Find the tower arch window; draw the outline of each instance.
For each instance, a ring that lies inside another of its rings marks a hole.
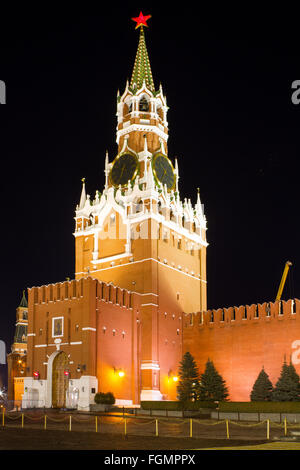
[[[135,206],[135,210],[136,214],[137,212],[141,212],[143,209],[143,203],[142,199],[138,199]]]
[[[163,110],[161,106],[160,105],[157,109],[157,113],[160,119],[163,120]]]
[[[139,111],[141,111],[148,112],[149,110],[149,103],[145,96],[143,96],[140,101],[139,104]]]
[[[176,217],[174,212],[171,208],[170,215],[170,221],[176,222]]]

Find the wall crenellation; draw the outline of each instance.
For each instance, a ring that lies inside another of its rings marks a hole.
[[[286,301],[282,300],[280,301],[259,303],[255,304],[230,307],[215,309],[211,309],[204,312],[189,313],[185,313],[185,328],[189,328],[205,326],[211,327],[225,325],[227,326],[239,324],[247,324],[247,322],[260,321],[258,320],[272,321],[274,318],[281,319],[289,318],[295,316],[300,313],[300,299],[290,299]]]
[[[29,288],[30,298],[33,294],[33,303],[38,304],[68,300],[73,300],[83,296],[84,282],[88,280],[91,280],[96,283],[96,294],[97,298],[106,302],[110,302],[117,305],[124,306],[128,308],[132,308],[134,301],[134,293],[109,283],[89,277],[80,279],[68,280],[52,284]]]

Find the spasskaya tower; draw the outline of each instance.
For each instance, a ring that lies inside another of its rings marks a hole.
[[[28,334],[26,375],[24,381],[23,407],[70,407],[86,410],[93,405],[96,392],[113,392],[118,405],[136,404],[143,400],[176,399],[176,378],[183,351],[183,332],[185,313],[206,311],[206,220],[198,191],[193,205],[190,198],[181,198],[179,184],[180,158],[176,159],[168,153],[168,105],[162,86],[156,87],[146,46],[145,33],[150,16],[141,14],[134,19],[139,34],[138,45],[131,76],[122,93],[117,92],[116,115],[117,119],[115,152],[103,156],[104,186],[91,197],[86,188],[86,179],[82,179],[81,197],[75,211],[75,279],[28,289]]]
[[[145,40],[145,28],[150,17],[140,13],[139,17],[133,18],[139,31],[139,41],[131,77],[122,94],[117,93],[117,123],[116,136],[117,150],[111,159],[107,153],[105,159],[105,185],[102,191],[97,191],[93,200],[86,192],[84,179],[80,201],[75,213],[76,279],[89,274],[94,277],[141,294],[143,298],[140,315],[143,331],[141,346],[142,399],[160,397],[159,376],[161,368],[161,359],[159,351],[159,313],[170,309],[179,312],[204,311],[206,307],[206,220],[198,191],[195,206],[189,198],[181,199],[179,188],[179,162],[168,154],[168,139],[169,135],[167,118],[168,108],[162,86],[155,87]]]

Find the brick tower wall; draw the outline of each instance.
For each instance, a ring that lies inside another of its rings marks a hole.
[[[28,290],[28,336],[26,377],[32,377],[34,371],[38,371],[42,380],[47,380],[47,360],[56,349],[55,338],[52,337],[52,318],[63,317],[63,335],[61,339],[60,350],[65,352],[69,359],[70,379],[79,379],[82,375],[95,376],[98,380],[98,391],[105,392],[112,391],[117,399],[139,403],[141,392],[141,352],[143,343],[148,342],[157,349],[159,369],[156,373],[158,387],[165,398],[176,399],[176,390],[174,384],[170,379],[170,374],[176,375],[182,351],[182,313],[178,305],[168,305],[164,295],[160,306],[154,306],[157,298],[151,294],[140,294],[93,278],[89,277],[32,288]],[[153,319],[156,329],[150,332],[142,313],[144,306],[150,305],[154,310]],[[120,370],[124,371],[124,377],[117,375]],[[79,364],[82,370],[77,371]]]

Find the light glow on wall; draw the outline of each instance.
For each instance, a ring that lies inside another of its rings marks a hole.
[[[114,374],[121,378],[125,376],[125,371],[122,369],[118,369],[114,368]]]

